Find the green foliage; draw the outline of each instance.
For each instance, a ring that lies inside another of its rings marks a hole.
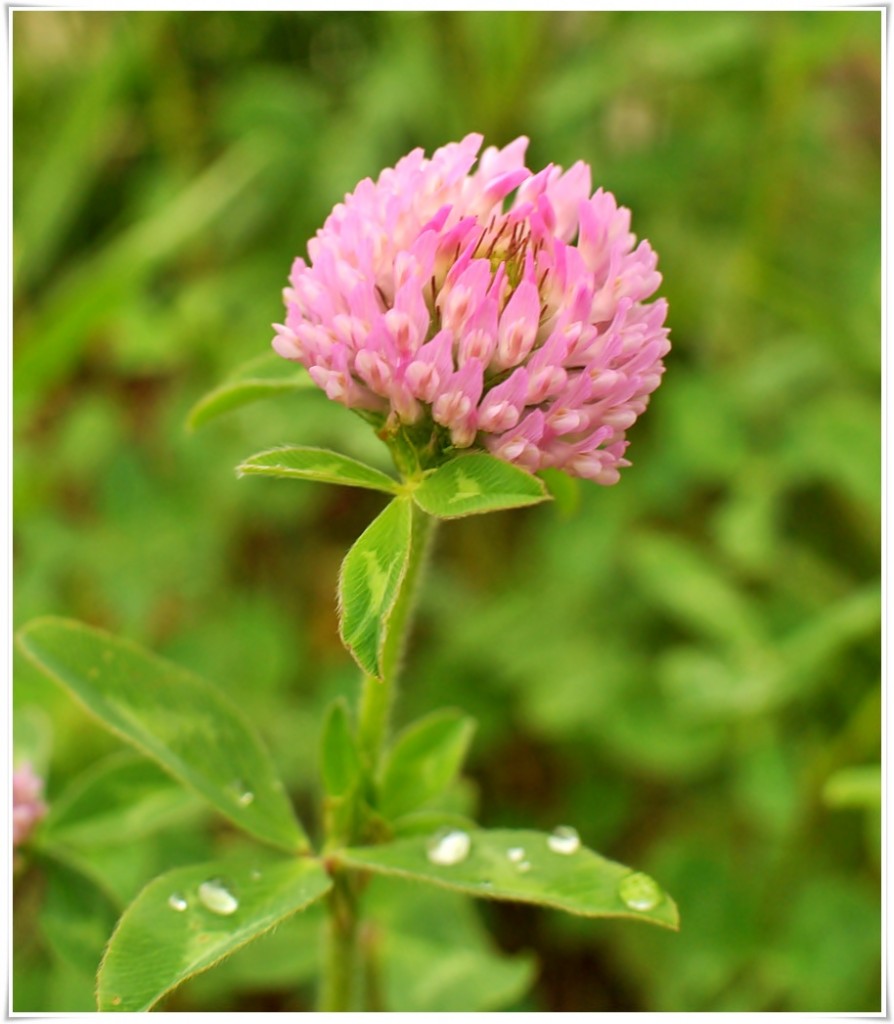
[[[479,129],[496,145],[527,134],[532,166],[588,160],[595,179],[633,211],[632,229],[657,249],[673,344],[664,383],[631,433],[631,466],[614,489],[583,483],[573,516],[554,508],[462,519],[440,530],[394,715],[401,726],[442,705],[462,707],[480,722],[466,781],[436,810],[406,815],[400,826],[429,836],[448,813],[458,826],[479,815],[474,793],[484,792],[489,823],[586,821],[588,843],[661,879],[686,916],[679,934],[476,901],[500,947],[529,950],[541,963],[498,1002],[478,1001],[468,973],[440,971],[457,918],[427,896],[471,902],[449,891],[376,877],[368,893],[384,929],[380,953],[388,1007],[462,1009],[708,1012],[875,1012],[879,1011],[880,813],[828,806],[825,793],[838,772],[879,762],[880,12],[849,11],[13,12],[14,492],[17,626],[51,610],[131,637],[218,683],[266,738],[291,797],[304,809],[319,781],[320,722],[334,697],[355,695],[354,672],[339,643],[332,596],[341,557],[382,504],[368,491],[239,483],[228,470],[248,453],[294,442],[337,450],[388,473],[387,450],[360,420],[315,391],[273,390],[190,436],[182,427],[191,407],[246,359],[300,376],[297,366],[266,355],[290,264],[343,193],[417,145],[429,148]],[[214,815],[195,815],[131,844],[79,845],[79,867],[45,886],[49,859],[25,849],[14,882],[14,1010],[76,1013],[94,1010],[95,971],[41,925],[101,878],[121,906],[163,871],[228,856],[234,836]],[[171,995],[170,1010],[309,1010],[318,922],[311,907]],[[50,807],[116,743],[18,653],[12,704],[16,758],[31,758],[47,778]],[[711,595],[746,618],[722,622]],[[103,915],[89,945],[97,959]]]
[[[195,812],[198,800],[151,762],[124,751],[105,758],[80,774],[54,802],[41,826],[42,844],[84,847],[106,844],[127,844]]]
[[[412,527],[412,505],[408,498],[395,498],[353,544],[344,560],[339,577],[338,592],[341,637],[363,671],[372,676],[381,676],[383,650],[388,634],[391,617],[410,556]]]
[[[190,429],[194,430],[219,416],[257,401],[291,392],[308,390],[312,392],[317,388],[305,369],[299,364],[288,362],[273,352],[243,364],[226,382],[215,388],[196,403],[189,412],[187,422]]]
[[[353,837],[353,797],[363,783],[365,770],[343,700],[336,700],[327,713],[322,735],[322,776],[327,795],[327,837],[333,845],[326,868],[316,859],[271,860],[271,855],[179,867],[153,880],[123,912],[103,954],[98,976],[97,1000],[100,1011],[147,1011],[174,988],[326,894],[334,886],[328,870],[340,866],[424,881],[467,894],[548,906],[587,916],[631,916],[676,928],[677,908],[652,880],[579,847],[576,832],[559,839],[529,832],[453,833],[473,849],[450,863],[432,855],[432,844],[450,840],[412,837],[367,849],[341,849],[338,840]],[[263,797],[283,791],[259,743],[226,702],[206,684],[137,647],[76,623],[50,618],[35,621],[18,632],[20,647],[35,664],[85,704],[106,726],[155,758],[181,782],[222,808],[219,766],[226,758],[240,771],[236,803],[242,809],[260,802],[270,818],[262,826],[240,821],[223,801],[224,812],[248,832],[268,841],[282,822],[278,803]],[[59,859],[49,864],[50,891],[58,890],[41,919],[45,938],[58,955],[89,972],[115,907],[103,880],[92,897],[88,877],[98,881],[92,848],[152,833],[184,809],[165,790],[165,777],[149,763],[117,756],[85,772],[56,803],[43,832],[43,845]],[[474,728],[472,719],[447,709],[433,714],[406,729],[394,742],[384,765],[377,799],[385,816],[400,817],[442,795],[460,767]],[[475,973],[482,965],[453,940],[450,974],[468,975],[483,1002],[499,1001],[527,975],[523,964],[495,963],[490,987]],[[410,1003],[444,1001],[437,972]],[[66,885],[64,877],[80,871],[87,877]],[[198,738],[208,753],[206,762],[195,752]],[[411,942],[402,951],[412,961],[415,951]]]
[[[882,787],[880,766],[854,766],[841,769],[828,779],[824,788],[824,799],[829,806],[844,808],[855,807],[876,810],[881,806]]]
[[[428,474],[413,492],[414,501],[428,514],[444,519],[448,519],[535,504],[547,500],[549,496],[542,482],[523,470],[484,453],[475,453],[455,458]]]
[[[441,889],[407,884],[379,876],[372,879],[367,894],[368,910],[379,926],[370,938],[373,956],[381,971],[381,995],[383,1003],[394,1012],[436,1012],[494,1010],[516,1004],[533,981],[536,967],[530,954],[504,955],[489,937],[470,899]],[[289,992],[314,978],[320,967],[320,935],[323,922],[319,903],[281,922],[276,928],[240,949],[209,972],[189,980],[164,1003],[168,1011],[184,1011],[226,1004],[220,993],[235,991],[244,999],[265,991]],[[294,998],[285,1005],[290,1008],[301,1004]]]
[[[315,481],[376,490],[392,494],[396,493],[398,485],[396,481],[383,473],[358,461],[329,450],[296,446],[290,446],[259,453],[242,462],[237,468],[239,476],[258,475]]]
[[[540,471],[539,475],[546,485],[555,502],[559,515],[568,519],[579,511],[581,502],[581,481],[559,470],[548,468]]]
[[[218,811],[243,830],[275,845],[298,852],[307,851],[309,844],[291,809],[269,755],[240,711],[202,680],[132,644],[74,622],[46,617],[29,624],[18,633],[19,645],[36,666],[73,695],[110,730],[156,760],[170,774],[207,799]]]
[[[63,961],[71,964],[82,974],[94,980],[102,951],[115,924],[119,909],[104,890],[61,861],[47,859],[42,862],[47,888],[47,899],[40,916],[41,930],[55,954]]]
[[[282,920],[273,928],[234,952],[208,972],[191,978],[164,1002],[167,1011],[178,1011],[225,1004],[230,994],[256,995],[267,990],[292,991],[313,981],[320,968],[320,940],[324,923],[325,901],[317,901],[300,912]]]
[[[177,869],[152,881],[126,910],[109,942],[99,975],[97,999],[100,1011],[146,1011],[175,986],[191,976],[210,967],[236,949],[273,928],[281,921],[324,896],[332,883],[317,861],[291,858],[276,861],[262,858],[248,861],[219,861]]]
[[[386,818],[394,819],[413,811],[441,795],[452,782],[462,765],[475,730],[475,721],[456,709],[441,709],[410,725],[396,738],[385,760],[378,795],[378,807]]]
[[[410,838],[379,846],[338,851],[334,856],[337,862],[379,873],[427,883],[483,898],[537,904],[588,917],[628,917],[675,929],[679,926],[676,904],[652,881],[583,847],[570,854],[554,852],[549,846],[547,834],[523,830],[476,830],[469,833],[471,843],[468,855],[458,862],[447,865],[433,863],[429,857],[431,839]],[[521,851],[517,861],[509,851]],[[629,879],[635,879],[632,892]]]
[[[412,885],[380,876],[374,879],[370,888],[369,911],[382,926],[376,956],[382,970],[382,994],[384,1004],[396,1012],[432,1013],[489,1011],[515,1005],[528,989],[536,972],[532,956],[523,952],[509,957],[497,949],[483,927],[471,901],[463,896],[437,888]]]
[[[340,797],[347,795],[358,784],[361,773],[360,756],[350,722],[346,703],[342,698],[332,704],[328,710],[323,727],[321,749],[321,772],[323,784],[326,793],[331,796]]]

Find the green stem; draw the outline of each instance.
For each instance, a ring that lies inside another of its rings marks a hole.
[[[367,923],[360,932],[361,964],[364,986],[364,1009],[368,1012],[382,1012],[386,1009],[384,995],[382,990],[378,959],[378,932],[374,925]]]
[[[354,1009],[354,997],[357,975],[357,924],[356,899],[352,890],[350,876],[340,872],[335,876],[333,888],[328,897],[329,916],[326,923],[325,952],[319,1006],[320,1012],[348,1012]]]
[[[413,511],[410,554],[405,576],[392,611],[389,629],[382,653],[382,679],[363,675],[358,714],[358,741],[369,779],[375,778],[388,736],[390,715],[419,583],[432,537],[435,520],[414,506]],[[358,985],[358,936],[359,920],[357,896],[353,884],[354,873],[338,871],[330,894],[325,956],[319,1007],[321,1011],[344,1012],[354,1009]],[[377,979],[367,977],[365,988],[378,999]],[[364,957],[367,971],[374,971],[374,960]],[[354,841],[361,837],[354,835],[349,840]]]

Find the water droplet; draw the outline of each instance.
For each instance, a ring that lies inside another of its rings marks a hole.
[[[482,880],[479,884],[481,889],[486,890],[493,890],[493,882],[489,880]]]
[[[507,849],[507,858],[513,863],[519,863],[525,858],[525,850],[521,847],[514,847]]]
[[[573,828],[569,826],[558,826],[547,839],[547,844],[550,850],[556,853],[564,855],[569,855],[575,853],[580,848],[581,842],[578,832]]]
[[[255,869],[250,872],[250,879],[254,881],[258,881],[262,878],[262,874],[260,870]]]
[[[255,799],[255,794],[251,791],[239,780],[233,782],[231,787],[234,793],[236,801],[240,806],[245,807],[249,806]]]
[[[663,897],[663,892],[654,880],[644,873],[633,873],[623,878],[620,883],[618,891],[621,899],[628,907],[635,910],[646,911],[654,909],[661,901]]]
[[[238,900],[219,878],[202,883],[198,889],[199,900],[210,912],[224,916],[232,915],[239,907]]]
[[[168,905],[173,909],[179,912],[185,911],[188,907],[188,902],[180,893],[174,893],[169,896],[168,901]]]
[[[531,868],[530,862],[525,860],[521,862],[517,865],[517,869],[519,873],[527,873]]]
[[[449,866],[461,863],[469,854],[471,843],[469,835],[461,830],[446,829],[439,832],[432,837],[427,846],[427,855],[430,862],[437,865]]]

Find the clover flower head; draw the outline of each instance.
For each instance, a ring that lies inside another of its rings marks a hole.
[[[44,782],[35,772],[31,765],[26,763],[13,773],[12,783],[13,793],[13,850],[17,848],[26,841],[36,824],[43,818],[47,811],[47,806],[42,798]]]
[[[552,164],[535,174],[523,165],[528,141],[522,136],[502,149],[486,147],[473,171],[483,140],[477,133],[438,149],[429,160],[418,148],[373,180],[365,179],[331,213],[308,247],[309,262],[296,258],[285,293],[286,324],[275,325],[274,349],[282,356],[302,363],[329,398],[382,419],[385,429],[410,431],[440,457],[454,449],[481,448],[533,472],[552,466],[605,485],[616,483],[625,461],[626,432],[644,410],[664,371],[662,359],[669,349],[665,300],[645,302],[661,284],[653,249],[630,232],[630,212],[601,188],[591,195],[591,169],[581,161],[566,171]]]

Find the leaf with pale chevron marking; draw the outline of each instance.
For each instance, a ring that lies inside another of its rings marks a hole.
[[[207,800],[232,823],[255,837],[292,852],[306,852],[310,846],[268,752],[238,706],[202,679],[130,642],[72,620],[48,617],[35,620],[18,631],[19,648],[40,671],[63,687],[107,728],[159,764],[167,773]]]
[[[100,1011],[145,1012],[183,981],[204,970],[322,898],[333,884],[320,862],[310,858],[270,858],[259,854],[255,858],[219,861],[174,869],[150,882],[124,912],[110,940],[98,975],[97,1000]]]
[[[551,499],[541,480],[522,469],[485,453],[474,453],[456,458],[430,473],[413,493],[414,500],[426,512],[439,518],[447,519],[531,505]]]
[[[386,639],[389,619],[405,575],[410,553],[412,529],[412,505],[410,499],[402,497],[392,501],[364,532],[349,551],[342,565],[339,583],[340,634],[344,643],[362,669],[370,675],[380,677],[382,650]]]

